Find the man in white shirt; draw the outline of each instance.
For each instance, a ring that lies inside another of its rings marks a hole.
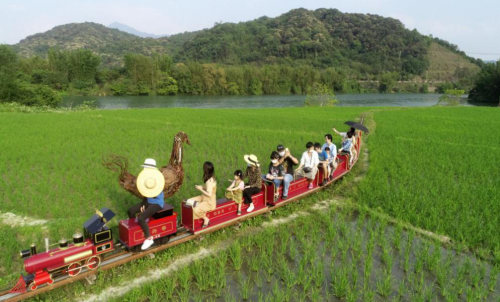
[[[300,164],[297,170],[302,172],[302,173],[308,180],[309,184],[308,188],[311,189],[313,188],[313,182],[315,178],[316,174],[318,170],[319,159],[318,154],[314,149],[314,145],[312,142],[308,142],[306,145],[307,150],[303,153],[300,162]]]

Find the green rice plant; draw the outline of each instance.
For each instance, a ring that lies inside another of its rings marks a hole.
[[[201,261],[197,261],[191,265],[191,271],[195,278],[199,289],[200,291],[204,291],[208,289],[210,286],[209,281],[210,283],[210,278],[208,274],[208,271]]]
[[[350,283],[352,288],[356,289],[358,285],[359,279],[357,267],[355,264],[351,264],[350,267],[350,277],[351,281]]]
[[[203,297],[203,293],[201,291],[197,291],[195,295],[193,297],[193,301],[198,302],[202,302],[204,301]]]
[[[275,302],[281,301],[285,301],[285,292],[280,288],[278,280],[273,283],[272,290],[272,301],[277,301]]]
[[[310,296],[311,301],[321,301],[323,300],[321,296],[321,288],[316,287],[312,287],[310,293],[309,298]]]
[[[234,296],[230,291],[226,291],[224,297],[224,301],[227,302],[237,302],[237,300]]]
[[[407,289],[405,279],[401,279],[398,288],[398,294],[399,298],[404,298],[406,294]]]
[[[387,298],[392,292],[392,276],[390,272],[385,272],[383,276],[377,280],[377,291],[382,297]]]
[[[289,254],[291,259],[296,259],[298,254],[298,249],[296,239],[292,238],[291,238],[288,247],[289,245]]]
[[[261,273],[257,273],[255,276],[255,283],[258,289],[261,290],[263,286],[263,280],[264,282],[263,275]]]
[[[257,272],[260,268],[262,262],[261,260],[263,256],[261,255],[263,254],[261,254],[252,256],[246,258],[248,263],[248,265],[251,270],[252,271]]]
[[[325,278],[324,273],[324,267],[322,262],[318,261],[312,267],[312,277],[316,287],[321,287],[323,283]]]
[[[490,271],[488,283],[488,290],[490,291],[494,291],[496,287],[499,273],[499,269],[497,266],[493,266]]]
[[[365,282],[366,282],[371,279],[370,278],[371,274],[373,265],[373,257],[370,255],[372,254],[368,254],[365,259],[364,266],[364,273],[363,271]]]
[[[191,275],[190,271],[188,267],[182,267],[178,272],[178,278],[181,288],[185,289],[189,288],[190,285]]]
[[[162,282],[163,284],[162,289],[165,294],[166,301],[167,300],[173,300],[173,295],[175,290],[177,279],[176,275],[171,275],[173,276],[170,276],[162,278]]]
[[[189,287],[185,287],[187,288],[180,289],[177,291],[177,295],[179,299],[179,301],[186,302],[188,302],[190,299],[190,291]]]
[[[250,277],[247,277],[247,278],[241,281],[240,281],[239,285],[241,297],[245,301],[249,299],[251,291],[253,287],[253,283]]]
[[[351,302],[356,302],[359,298],[360,294],[361,293],[357,291],[356,287],[352,286],[348,286],[347,290],[346,297],[345,296],[346,301]]]
[[[399,251],[401,248],[401,242],[402,226],[398,224],[395,229],[393,235],[393,245],[395,249]]]
[[[362,301],[366,302],[370,302],[374,301],[375,291],[371,289],[367,281],[364,286],[362,292]]]
[[[349,281],[348,274],[348,270],[346,266],[342,266],[341,268],[331,273],[333,277],[332,280],[332,286],[334,295],[338,298],[341,299],[345,298],[347,294],[348,285]]]
[[[392,251],[390,247],[388,245],[384,245],[382,250],[382,254],[381,257],[382,261],[385,265],[385,269],[389,272],[392,271],[393,261]]]
[[[237,271],[239,271],[241,269],[243,262],[241,252],[241,245],[237,241],[233,243],[229,249],[229,256],[233,265],[233,268]]]

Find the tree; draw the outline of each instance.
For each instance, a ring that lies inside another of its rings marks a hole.
[[[449,89],[447,90],[446,90],[445,94],[440,97],[438,102],[437,105],[442,106],[455,106],[460,104],[460,99],[462,95],[464,95],[465,91],[464,90],[456,89]]]
[[[0,101],[9,102],[15,101],[18,91],[19,87],[17,82],[15,78],[16,70],[17,56],[15,52],[9,46],[5,45],[0,45]]]
[[[396,72],[386,72],[382,74],[379,85],[379,92],[384,93],[388,93],[392,92],[393,89],[397,79],[398,75]]]
[[[332,107],[339,103],[332,89],[327,86],[323,84],[316,83],[313,87],[312,92],[308,94],[305,102],[305,106],[331,107]]]
[[[472,90],[469,95],[469,100],[476,102],[484,102],[498,104],[500,97],[500,60],[494,64],[485,64],[477,76],[477,79]]]

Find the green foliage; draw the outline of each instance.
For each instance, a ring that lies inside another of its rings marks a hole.
[[[460,104],[460,98],[464,95],[465,91],[464,90],[456,89],[447,89],[443,95],[439,98],[437,105],[442,106],[455,106]]]
[[[495,62],[497,63],[491,64],[485,64],[477,76],[477,79],[472,90],[469,95],[469,100],[476,102],[485,102],[495,104],[500,104],[500,61]]]
[[[390,93],[392,92],[398,78],[398,74],[394,72],[386,72],[381,75],[378,91],[382,93]]]
[[[305,106],[329,107],[332,107],[339,103],[333,91],[330,88],[323,84],[315,84],[311,92],[307,97],[305,102]]]

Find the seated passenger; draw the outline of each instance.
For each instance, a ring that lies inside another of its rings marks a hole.
[[[348,135],[346,135],[350,132],[353,133],[354,136],[355,132],[355,128],[351,127],[349,131],[347,132],[341,132],[337,131],[334,127],[332,129],[334,132],[342,137],[342,142],[344,142],[348,137]]]
[[[265,179],[273,182],[275,186],[274,199],[276,202],[279,198],[279,188],[283,180],[285,175],[285,171],[283,165],[279,163],[279,159],[280,155],[277,151],[273,151],[270,157],[271,161],[269,165],[268,172],[265,176]]]
[[[285,171],[283,190],[282,199],[288,199],[288,192],[290,184],[293,180],[294,170],[293,166],[298,164],[300,162],[290,153],[289,149],[280,144],[277,147],[277,151],[280,157],[279,159],[279,163],[282,164]]]
[[[250,212],[254,210],[254,205],[252,199],[252,195],[257,194],[260,192],[262,185],[261,169],[257,157],[252,154],[250,155],[245,155],[244,158],[247,163],[247,168],[244,174],[243,173],[243,178],[248,178],[248,181],[244,188],[243,195],[245,204],[250,204],[246,212]]]
[[[203,176],[204,186],[199,185],[195,185],[195,188],[201,192],[201,195],[191,198],[186,201],[186,204],[193,207],[193,211],[194,219],[204,219],[203,228],[208,227],[210,222],[206,214],[216,208],[216,185],[217,185],[214,174],[214,165],[210,162],[206,161],[203,166]]]
[[[352,141],[353,134],[350,132],[347,133],[347,138],[342,142],[342,146],[340,150],[339,149],[339,153],[346,153],[350,155],[351,155]],[[352,159],[351,157],[351,161],[352,163]]]
[[[315,177],[318,170],[317,165],[319,164],[318,153],[314,151],[314,145],[312,142],[308,142],[306,145],[307,150],[303,153],[300,162],[298,169],[298,173],[304,175],[308,180],[309,184],[308,188],[311,189],[313,188],[313,181]]]
[[[225,193],[226,198],[230,199],[236,202],[238,205],[237,215],[241,215],[241,206],[243,198],[244,183],[242,179],[243,178],[243,174],[241,170],[236,170],[234,173],[234,180],[233,180],[231,185],[226,189],[226,195]]]
[[[154,242],[147,223],[147,220],[156,213],[163,209],[164,205],[164,195],[163,190],[165,182],[164,176],[156,167],[156,161],[153,159],[147,158],[142,166],[144,168],[139,175],[137,179],[137,187],[139,191],[146,198],[143,198],[142,202],[129,208],[127,213],[129,218],[135,218],[138,214],[137,218],[146,239],[143,243],[141,249],[144,250],[149,248]]]
[[[326,152],[327,151],[322,150],[321,145],[320,143],[315,143],[314,146],[315,151],[318,153],[318,157],[319,161],[318,168],[323,170],[323,180],[321,180],[320,186],[327,183],[329,179],[328,169],[329,165],[328,156]]]
[[[325,151],[327,155],[328,165],[328,170],[329,180],[333,180],[333,173],[337,167],[338,165],[338,164],[335,156],[335,161],[330,155],[330,149],[331,148],[327,147],[323,150]]]
[[[330,162],[329,168],[332,172],[336,169],[337,165],[337,148],[335,144],[333,144],[332,140],[333,138],[331,134],[326,134],[325,137],[325,142],[322,147],[322,150],[327,151],[328,148],[329,158],[329,164]],[[333,179],[333,175],[330,175],[330,180]]]

